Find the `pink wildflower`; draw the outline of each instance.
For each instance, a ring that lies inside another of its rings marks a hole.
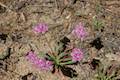
[[[76,36],[82,40],[87,36],[87,32],[86,32],[84,27],[82,23],[78,23],[80,24],[76,25],[75,29],[72,31],[72,34]]]
[[[47,24],[42,23],[38,24],[38,25],[33,28],[35,29],[33,29],[35,33],[42,33],[43,34],[48,31],[48,26],[46,25]]]
[[[39,68],[43,69],[45,67],[46,63],[47,62],[43,59],[39,59],[35,61],[34,60],[34,65]]]
[[[53,66],[52,67],[52,62],[47,60],[38,58],[36,54],[32,51],[28,52],[28,55],[26,56],[29,61],[33,63],[32,64],[36,66],[36,67],[41,69],[44,70],[51,70]]]
[[[81,60],[83,57],[83,51],[82,53],[81,49],[75,48],[72,50],[71,57],[72,55],[72,61],[76,62]]]
[[[25,57],[32,62],[36,61],[38,59],[36,54],[32,51],[28,52],[28,55]]]
[[[50,61],[46,61],[46,64],[45,69],[47,70],[51,70],[53,66],[50,65],[54,64]]]
[[[51,70],[53,66],[52,67],[52,62],[44,59],[38,59],[40,60],[36,61],[35,65],[37,65],[35,66],[43,70]]]

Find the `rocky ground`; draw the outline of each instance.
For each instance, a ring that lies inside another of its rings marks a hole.
[[[0,80],[98,80],[94,78],[96,74],[96,70],[94,70],[96,64],[92,63],[94,58],[95,59],[99,60],[103,65],[113,65],[117,66],[118,70],[116,71],[120,73],[120,66],[119,68],[120,62],[120,1],[118,0],[0,0]],[[36,53],[40,53],[38,52],[42,51],[46,52],[49,51],[49,47],[48,49],[45,39],[46,35],[49,41],[51,46],[54,47],[54,44],[58,41],[64,38],[65,36],[69,38],[73,44],[74,44],[78,47],[82,48],[84,51],[84,59],[76,66],[70,66],[77,71],[78,75],[76,78],[71,79],[67,77],[62,78],[55,74],[51,74],[50,72],[41,71],[30,64],[25,58],[26,55],[28,51],[32,49],[36,51]],[[80,23],[78,22],[82,22],[87,30],[87,32],[90,34],[86,37],[85,41],[81,42],[80,40],[76,39],[70,35],[72,30],[77,23]],[[45,35],[45,36],[36,36],[33,32],[32,30],[34,26],[40,22],[44,22],[49,25],[49,30]],[[119,78],[115,80],[120,80],[120,75],[119,73]],[[95,22],[98,21],[98,24]]]

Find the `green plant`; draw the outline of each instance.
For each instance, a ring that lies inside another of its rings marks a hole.
[[[64,53],[62,49],[63,44],[60,44],[59,47],[54,48],[54,53],[52,53],[46,54],[46,58],[49,60],[54,62],[55,69],[56,68],[58,68],[63,66],[68,65],[75,63],[75,62],[72,61],[70,54],[70,50],[68,49],[69,50],[64,50]]]
[[[97,3],[95,7],[95,10],[98,15],[99,13],[102,9],[101,5],[99,4],[101,3]]]
[[[64,73],[62,74],[64,75],[72,78],[77,76],[77,75],[76,71],[66,65],[71,65],[75,64],[82,59],[82,55],[79,50],[81,50],[77,48],[71,49],[73,48],[68,48],[66,47],[65,49],[65,45],[61,43],[59,46],[60,47],[55,47],[54,49],[54,53],[48,52],[50,53],[47,53],[45,58],[47,59],[45,60],[48,60],[52,62],[53,62],[53,72],[52,70],[53,73],[57,71],[60,72]],[[75,55],[72,56],[71,54],[71,50],[74,55],[75,53]],[[76,52],[77,54],[81,54],[80,55],[76,55]],[[73,61],[76,60],[77,57],[77,61]]]
[[[95,30],[99,30],[100,29],[104,26],[104,23],[100,20],[96,18],[93,18],[93,25]]]

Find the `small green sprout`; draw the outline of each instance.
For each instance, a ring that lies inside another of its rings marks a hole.
[[[93,25],[95,30],[97,30],[102,29],[102,28],[104,25],[104,23],[100,20],[96,18],[93,18]]]
[[[96,13],[99,14],[99,13],[102,9],[101,5],[98,3],[97,2],[95,9]]]

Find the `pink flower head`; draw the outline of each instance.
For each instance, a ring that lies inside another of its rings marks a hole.
[[[46,60],[42,59],[37,59],[39,60],[34,61],[34,65],[39,68],[43,69],[44,68],[46,64]]]
[[[51,70],[53,67],[52,63],[53,64],[51,61],[46,60],[46,64],[45,69],[47,70]]]
[[[41,69],[44,70],[51,70],[53,66],[51,61],[50,61],[43,59],[38,58],[36,54],[33,52],[32,51],[28,52],[28,55],[26,56],[29,61],[33,63],[32,64],[36,66],[36,67]]]
[[[47,24],[42,23],[38,24],[38,25],[33,28],[35,29],[33,29],[35,33],[42,33],[43,34],[48,31],[48,26],[46,25]]]
[[[72,31],[72,34],[76,36],[82,40],[87,36],[87,32],[86,32],[84,27],[82,23],[78,23],[80,24],[76,25],[75,29]]]
[[[71,57],[72,55],[72,61],[76,62],[81,60],[83,57],[83,51],[82,53],[81,49],[75,48],[72,50]]]
[[[32,62],[36,61],[38,59],[36,54],[32,51],[28,52],[28,55],[25,57]]]
[[[40,59],[38,60],[34,63],[36,67],[37,67],[43,70],[51,70],[53,66],[51,61],[49,61],[44,59]]]

